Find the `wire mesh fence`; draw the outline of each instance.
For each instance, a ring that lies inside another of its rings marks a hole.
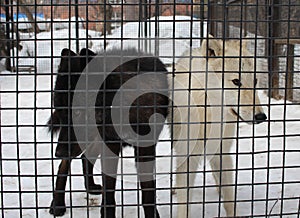
[[[20,1],[4,0],[0,4],[1,19],[0,36],[0,144],[0,183],[1,195],[0,212],[2,217],[50,217],[54,216],[77,217],[247,217],[300,217],[300,160],[298,144],[300,124],[299,91],[300,50],[299,1],[263,0],[205,0],[183,1],[151,0],[137,1],[69,0],[24,0]]]

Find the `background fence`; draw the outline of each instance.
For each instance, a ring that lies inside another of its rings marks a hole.
[[[112,1],[92,0],[87,1],[75,0],[70,1],[60,0],[53,1],[43,0],[1,0],[0,7],[1,18],[0,37],[0,100],[0,137],[1,141],[0,158],[0,187],[1,191],[0,212],[2,217],[50,217],[48,212],[55,184],[56,169],[59,161],[54,154],[57,139],[46,132],[46,123],[52,109],[52,93],[62,48],[69,48],[78,52],[82,48],[89,48],[96,52],[118,48],[133,47],[158,55],[172,73],[177,61],[186,50],[199,47],[202,41],[209,33],[220,39],[236,39],[249,41],[248,48],[254,55],[257,63],[255,72],[259,78],[258,90],[268,121],[256,126],[247,126],[238,122],[239,130],[232,151],[238,169],[235,188],[236,194],[236,203],[241,215],[252,217],[300,217],[300,155],[299,151],[300,127],[299,87],[300,81],[300,2],[296,0],[227,0],[170,1],[164,0],[127,1],[117,0]],[[174,155],[171,149],[170,134],[164,129],[157,149],[157,204],[162,218],[175,216],[176,206],[176,195],[172,190],[174,183]],[[98,217],[102,198],[86,194],[79,160],[75,159],[72,165],[72,170],[67,187],[67,217]],[[210,168],[198,167],[195,190],[196,198],[193,202],[192,217],[212,217],[225,216],[221,199],[216,191]],[[143,217],[138,194],[131,191],[138,189],[134,179],[126,178],[117,184],[117,205],[118,217]],[[129,158],[132,152],[129,148],[124,151],[121,167],[127,168],[134,176],[134,162]],[[102,177],[98,168],[95,176],[98,183]]]

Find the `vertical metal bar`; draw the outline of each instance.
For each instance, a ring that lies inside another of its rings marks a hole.
[[[155,49],[154,53],[157,58],[159,55],[159,22],[158,18],[160,13],[159,0],[155,0]]]
[[[88,48],[89,42],[89,34],[88,36],[89,28],[89,21],[88,14],[89,8],[91,5],[92,4],[88,1],[87,1],[84,6],[85,6],[85,21],[83,21],[85,24],[85,31],[86,29],[85,36],[85,44],[86,48]],[[89,203],[91,199],[89,194],[90,193],[86,192],[85,196],[86,202],[85,200],[86,206],[86,217],[88,218],[90,217],[91,205]],[[86,174],[83,172],[82,176],[86,178],[83,179],[87,179],[88,177],[88,175],[84,175]],[[88,55],[87,55],[83,58],[85,58],[88,63]],[[86,169],[88,168],[87,163],[89,161],[86,161],[85,164]],[[81,156],[81,158],[86,158],[85,156]],[[88,71],[88,67],[86,70]],[[93,3],[92,6],[94,6]],[[84,162],[81,163],[84,164]],[[103,40],[105,41],[105,39]],[[105,42],[104,43],[105,46]],[[82,6],[83,8],[83,5]]]
[[[270,120],[268,120],[267,127],[267,149],[266,166],[265,170],[267,175],[266,182],[266,186],[265,205],[266,205],[265,210],[265,216],[268,217],[269,209],[269,205],[270,185],[270,173],[269,169],[271,160],[271,151],[270,153],[271,147],[271,125]],[[266,37],[267,35],[266,45],[266,49],[267,53],[266,53],[268,60],[268,88],[268,95],[270,96],[272,95],[271,90],[271,80],[272,72],[270,71],[272,64],[272,57],[270,56],[272,52],[272,44],[268,35],[272,35],[268,32],[270,32],[270,26],[268,20],[269,20],[268,13],[269,13],[268,6],[268,0],[265,0],[265,6],[267,26],[267,32]],[[271,115],[271,111],[272,110],[268,109],[268,115],[266,116],[270,117]],[[272,97],[268,98],[268,105],[271,105],[271,98]]]
[[[124,164],[123,153],[123,149],[120,153],[121,162],[120,160],[121,175],[120,178],[121,176],[121,204],[124,205],[124,172]],[[121,6],[121,21],[119,29],[120,27],[121,29],[121,51],[123,48],[123,34],[124,29],[123,28],[125,15],[124,17],[124,1],[121,0],[120,2]],[[122,206],[121,209],[121,216],[124,217],[125,217],[125,213],[124,206]],[[122,59],[122,56],[121,57]]]
[[[251,158],[251,202],[250,217],[254,216],[255,200],[255,156],[255,147],[255,137],[252,138]],[[257,59],[256,59],[258,55],[258,40],[259,22],[258,24],[259,18],[259,8],[258,3],[259,5],[259,0],[256,0],[255,5],[255,14],[254,41],[254,56],[255,58],[254,65],[255,79],[257,76]],[[255,126],[253,124],[252,129],[253,135],[255,131]]]
[[[172,44],[172,70],[171,74],[172,74],[170,86],[168,91],[171,93],[171,99],[174,99],[175,89],[174,91],[175,81],[175,69],[176,71],[175,64],[176,60],[175,62],[176,49],[175,40],[174,40],[176,35],[175,32],[176,24],[174,21],[172,24],[172,39],[173,37]],[[174,101],[171,101],[171,106],[170,111],[171,115],[170,128],[171,148],[173,148],[174,144],[174,118],[174,107],[175,109]],[[173,181],[173,175],[177,176],[176,175],[176,174],[177,173],[173,174],[174,149],[171,149],[171,153],[170,170],[171,174],[170,175],[170,187],[172,187],[173,187],[174,182]],[[171,188],[170,193],[170,217],[173,217],[174,212],[173,211],[174,206],[173,201],[173,189]],[[176,19],[175,14],[176,13],[173,13],[172,18],[174,20]],[[174,4],[173,11],[174,12],[175,12],[175,6]]]
[[[297,218],[300,218],[300,199],[299,197],[298,204],[298,212],[297,215],[298,213]]]
[[[243,37],[244,17],[243,10],[244,12],[244,0],[240,1],[239,28],[239,57],[235,57],[240,59],[239,60],[239,72],[242,72],[243,68],[242,62],[245,57],[243,57]],[[234,214],[232,215],[236,216],[237,207],[238,189],[239,168],[240,148],[239,144],[239,140],[236,140],[236,148],[235,153],[236,151],[235,158],[235,178],[233,178],[234,182]],[[241,107],[243,107],[242,103],[241,105],[242,96],[240,87],[239,86],[238,93],[237,110],[237,114],[241,114]],[[240,135],[239,126],[240,128],[240,119],[237,119],[237,121],[236,138],[239,139]],[[227,30],[226,32],[228,38],[229,36],[229,24],[227,24]],[[255,105],[255,92],[253,92],[253,100],[252,104]],[[228,9],[229,11],[228,5],[226,9],[227,17],[228,15]],[[239,80],[241,80],[241,73],[239,73]],[[255,114],[254,107],[253,109],[253,114]],[[254,77],[256,76],[254,70]],[[254,135],[252,135],[252,138],[254,138]]]
[[[3,190],[3,178],[2,171],[3,173],[2,166],[2,141],[1,141],[2,139],[1,134],[2,130],[1,126],[2,128],[1,115],[2,117],[1,113],[2,109],[1,104],[1,97],[2,93],[1,84],[0,85],[0,182],[1,180],[0,185],[1,190]],[[1,213],[4,214],[3,207],[4,209],[3,202],[3,193],[1,193],[1,198],[0,196],[1,202]],[[0,7],[3,7],[1,1]],[[1,38],[0,40],[2,40],[2,36]]]
[[[267,46],[267,55],[266,53],[268,60],[268,87],[269,91],[268,95],[271,97],[272,95],[272,79],[273,71],[272,73],[273,52],[272,29],[272,25],[270,25],[270,21],[272,18],[271,4],[274,3],[269,0],[265,0],[267,26],[268,26],[267,34],[267,38],[266,42]],[[268,149],[267,158],[267,165],[266,169],[267,173],[266,186],[266,197],[265,202],[266,206],[265,211],[265,216],[267,217],[268,216],[269,206],[269,200],[270,190],[269,192],[270,186],[270,174],[269,170],[270,164],[271,155],[269,151],[271,150],[271,129],[270,120],[268,123],[268,135],[267,133],[268,141],[268,146],[267,151]],[[271,103],[271,99],[270,97],[268,100],[269,105]],[[270,110],[268,110],[268,117],[270,117]]]
[[[224,100],[225,92],[224,94],[225,84],[225,80],[224,82],[225,74],[224,76],[225,70],[225,63],[226,59],[225,54],[225,40],[227,36],[226,23],[228,22],[227,17],[228,19],[227,12],[227,2],[223,0],[222,9],[222,16],[223,20],[222,27],[222,31],[221,36],[223,41],[222,42],[222,54],[220,58],[221,58],[222,62],[222,67],[221,72],[216,72],[221,74],[222,81],[221,92],[222,92],[221,97],[222,95],[221,102],[220,106],[224,105]],[[219,172],[220,170],[219,181],[219,190],[221,190],[224,186],[222,178],[222,173],[227,173],[222,171],[223,167],[223,153],[222,155],[223,147],[223,142],[221,139],[220,146],[220,154],[218,154],[220,159],[220,167]],[[222,197],[219,193],[219,197],[218,202],[219,200],[218,209],[218,217],[222,216],[221,215],[221,203],[222,201],[221,197]],[[222,116],[223,118],[224,108],[222,108],[221,113],[221,118]],[[237,122],[237,127],[239,124],[239,118],[235,121]],[[238,103],[240,100],[240,95],[238,95]],[[237,105],[238,109],[237,113],[239,113],[239,105]],[[220,127],[223,127],[222,123],[220,123]],[[222,128],[220,132],[222,133]],[[239,57],[235,57],[233,58],[237,58]],[[238,154],[234,155],[237,156],[237,155]]]
[[[266,186],[265,204],[266,204],[265,213],[266,218],[268,216],[269,206],[269,200],[268,200],[270,192],[269,190],[270,186],[269,181],[270,183],[270,175],[269,177],[270,171],[269,173],[270,159],[271,155],[269,151],[271,150],[271,124],[269,119],[267,127],[268,130],[267,135],[267,161],[266,159],[267,164],[266,171],[267,171]],[[269,0],[265,0],[265,9],[267,25],[267,39],[265,43],[266,45],[266,49],[267,53],[266,53],[268,60],[268,67],[268,95],[271,96],[271,74],[270,70],[271,66],[270,60],[271,62],[272,60],[270,56],[271,51],[270,51],[272,47],[271,46],[270,38],[268,38],[268,35],[272,35],[268,32],[270,32],[269,17],[269,7],[268,9]],[[268,115],[266,116],[270,117],[271,113],[271,110],[268,110]],[[270,106],[271,102],[271,98],[268,98],[268,103]]]
[[[293,97],[293,79],[293,70],[294,65],[293,62],[294,50],[294,46],[290,45],[291,29],[291,0],[288,0],[287,27],[287,31],[286,35],[287,39],[287,59],[286,72],[285,91],[286,91],[284,100],[283,111],[283,131],[282,154],[281,177],[281,181],[280,212],[281,217],[284,213],[286,204],[284,199],[286,195],[286,186],[287,186],[285,182],[286,180],[287,171],[286,166],[287,165],[286,161],[288,157],[287,152],[287,137],[286,137],[288,132],[287,127],[289,123],[287,119],[288,114],[287,113],[287,103],[288,97]]]
[[[75,0],[75,23],[76,39],[76,51],[78,54],[80,49],[79,44],[79,9],[78,0]]]
[[[1,98],[2,92],[1,83],[0,86],[0,187],[2,191],[0,199],[1,199],[1,210],[2,218],[4,218],[5,211],[4,210],[4,195],[3,191],[4,183],[3,171],[2,158],[3,160],[2,151],[2,134],[1,136],[2,130],[2,125],[1,114],[2,110],[1,103]]]
[[[69,13],[69,29],[68,31],[69,37],[68,39],[69,49],[72,49],[72,19],[71,21],[72,13],[72,5],[73,7],[72,1],[69,1],[68,5]],[[70,192],[69,196],[70,206],[70,217],[72,218],[73,216],[73,204],[72,193],[73,195],[72,186],[72,171],[70,170],[69,171],[66,176],[67,176],[69,180],[69,188]],[[71,140],[71,130],[70,132],[71,121],[72,120],[68,119],[68,128],[67,132],[68,136],[67,138],[68,144],[68,152],[70,155],[71,151],[71,146],[70,148]],[[68,67],[68,77],[68,87],[72,86],[71,85],[71,74],[70,67]],[[66,105],[71,105],[71,96],[69,90],[67,93],[68,99],[68,104]],[[70,107],[67,107],[67,112],[69,117],[71,113],[71,109]],[[70,64],[71,57],[68,57],[68,60]],[[71,169],[71,162],[70,163],[69,169],[70,169]],[[69,158],[68,156],[69,161],[71,160],[70,156]],[[75,29],[76,33],[77,35],[77,31]],[[76,1],[78,0],[74,0]]]
[[[35,214],[37,218],[38,216],[38,210],[39,202],[38,189],[39,191],[38,184],[38,155],[37,157],[38,152],[37,135],[37,100],[36,100],[38,96],[37,94],[38,90],[37,86],[38,80],[37,68],[35,67],[34,68],[34,95],[34,112],[33,116],[35,117],[33,119],[34,125],[34,172],[35,178],[34,176],[35,186],[35,208],[36,206]],[[38,54],[37,38],[37,34],[39,30],[39,27],[37,21],[37,0],[34,0],[34,7],[33,5],[35,17],[34,15],[34,25],[31,25],[34,27],[35,47],[35,54]],[[37,60],[38,57],[34,57],[34,66],[38,65]],[[17,53],[17,57],[19,55],[18,51]],[[16,59],[19,60],[19,57]],[[32,10],[31,13],[32,15]]]
[[[10,18],[11,20],[11,25],[13,25],[13,16],[10,16],[9,8],[10,4],[10,0],[5,0],[5,6],[6,22],[5,26],[6,30],[6,41],[7,39],[6,45],[7,49],[6,54],[6,68],[7,70],[11,70],[11,52],[10,54],[11,47],[10,30]]]
[[[15,124],[16,132],[16,144],[17,168],[18,185],[19,197],[19,214],[21,218],[22,216],[22,210],[23,206],[22,197],[22,188],[21,171],[21,167],[20,148],[20,132],[19,134],[20,127],[22,124],[20,126],[20,122],[21,124],[19,117],[20,117],[19,110],[20,112],[19,105],[19,94],[18,96],[20,86],[19,85],[20,76],[18,68],[18,64],[17,66],[16,71],[16,91],[15,96],[16,94],[16,112],[15,110],[16,116],[16,126]],[[16,22],[17,28],[18,29],[19,22],[18,18],[20,6],[19,7],[19,2],[16,2],[16,6],[15,4],[16,10],[16,14],[17,18]],[[13,2],[11,2],[11,13],[13,16],[13,6],[14,8]]]
[[[50,63],[50,67],[51,73],[50,77],[51,91],[51,97],[50,116],[52,116],[53,107],[54,103],[53,104],[54,94],[54,86],[53,88],[54,80],[54,43],[53,39],[54,35],[54,25],[55,11],[54,7],[58,7],[53,4],[53,1],[50,1],[50,47],[50,57],[51,55]],[[53,147],[54,141],[54,135],[52,131],[51,133],[50,142],[51,148],[51,152],[50,150],[51,156],[51,185],[52,183],[51,188],[52,193],[54,193],[56,187],[55,186],[55,171],[54,166],[55,166],[54,162],[55,158],[54,151],[54,145]],[[53,125],[51,121],[51,128],[53,127],[52,124]]]
[[[149,47],[148,40],[149,37],[151,37],[151,29],[149,29],[150,33],[148,33],[148,9],[147,0],[142,1],[142,4],[144,4],[142,9],[143,13],[142,20],[144,24],[144,40],[143,38],[144,42],[144,46],[145,46],[144,48],[146,52],[151,52]]]
[[[142,30],[143,24],[146,25],[146,22],[143,16],[143,4],[145,1],[145,0],[143,1],[139,1],[139,17],[138,19],[139,25],[138,29],[139,33],[138,38],[139,45],[138,46],[138,52],[139,52],[144,49],[146,52],[147,50],[146,39],[145,39],[146,34],[147,34],[145,31],[146,27],[145,26]],[[141,192],[137,191],[137,204],[140,204],[140,193]],[[140,218],[140,207],[137,207],[137,210],[138,218]],[[139,185],[137,181],[136,190],[140,189],[139,188]],[[141,47],[140,43],[142,40],[142,45]],[[145,37],[143,39],[141,40],[141,37]],[[139,155],[138,151],[136,154],[137,155]]]

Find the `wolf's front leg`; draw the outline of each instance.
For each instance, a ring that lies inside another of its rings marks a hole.
[[[54,194],[53,197],[50,208],[49,213],[54,215],[55,216],[62,216],[64,215],[66,211],[65,196],[65,190],[66,186],[67,178],[69,174],[71,159],[62,159],[61,163],[60,163],[58,171],[57,176]]]
[[[176,163],[177,161],[176,176],[176,183],[177,191],[176,189],[177,197],[177,203],[179,204],[177,208],[177,218],[186,218],[191,217],[191,210],[189,205],[192,199],[192,196],[193,190],[189,191],[194,185],[196,173],[195,173],[198,167],[200,160],[200,156],[191,156],[187,154],[181,153],[176,153],[179,155],[186,155],[186,157],[178,157]],[[201,146],[195,146],[193,150],[189,152],[193,155],[200,154],[200,150]]]
[[[224,207],[226,211],[227,216],[232,217],[233,217],[237,216],[237,212],[236,208],[235,203],[233,180],[233,164],[232,159],[228,154],[224,155],[216,154],[211,160],[211,166],[213,171],[213,175],[215,179],[216,183],[216,185],[220,188],[221,194],[224,200]]]
[[[117,171],[119,156],[121,145],[120,143],[116,143],[114,144],[110,144],[104,145],[101,149],[101,159],[103,190],[101,208],[101,218],[115,218],[116,216],[116,207],[115,194],[115,190],[117,175]]]
[[[155,161],[155,145],[151,145],[153,146],[143,147],[144,146],[139,147],[135,147],[135,156],[136,166],[140,183],[140,184],[142,191],[142,202],[144,210],[145,218],[160,218],[156,205],[156,183],[154,175]]]

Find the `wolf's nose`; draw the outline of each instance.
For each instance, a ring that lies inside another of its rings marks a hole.
[[[254,119],[255,123],[257,123],[258,124],[266,120],[267,119],[267,115],[266,117],[265,113],[260,113],[255,115],[255,121]]]

